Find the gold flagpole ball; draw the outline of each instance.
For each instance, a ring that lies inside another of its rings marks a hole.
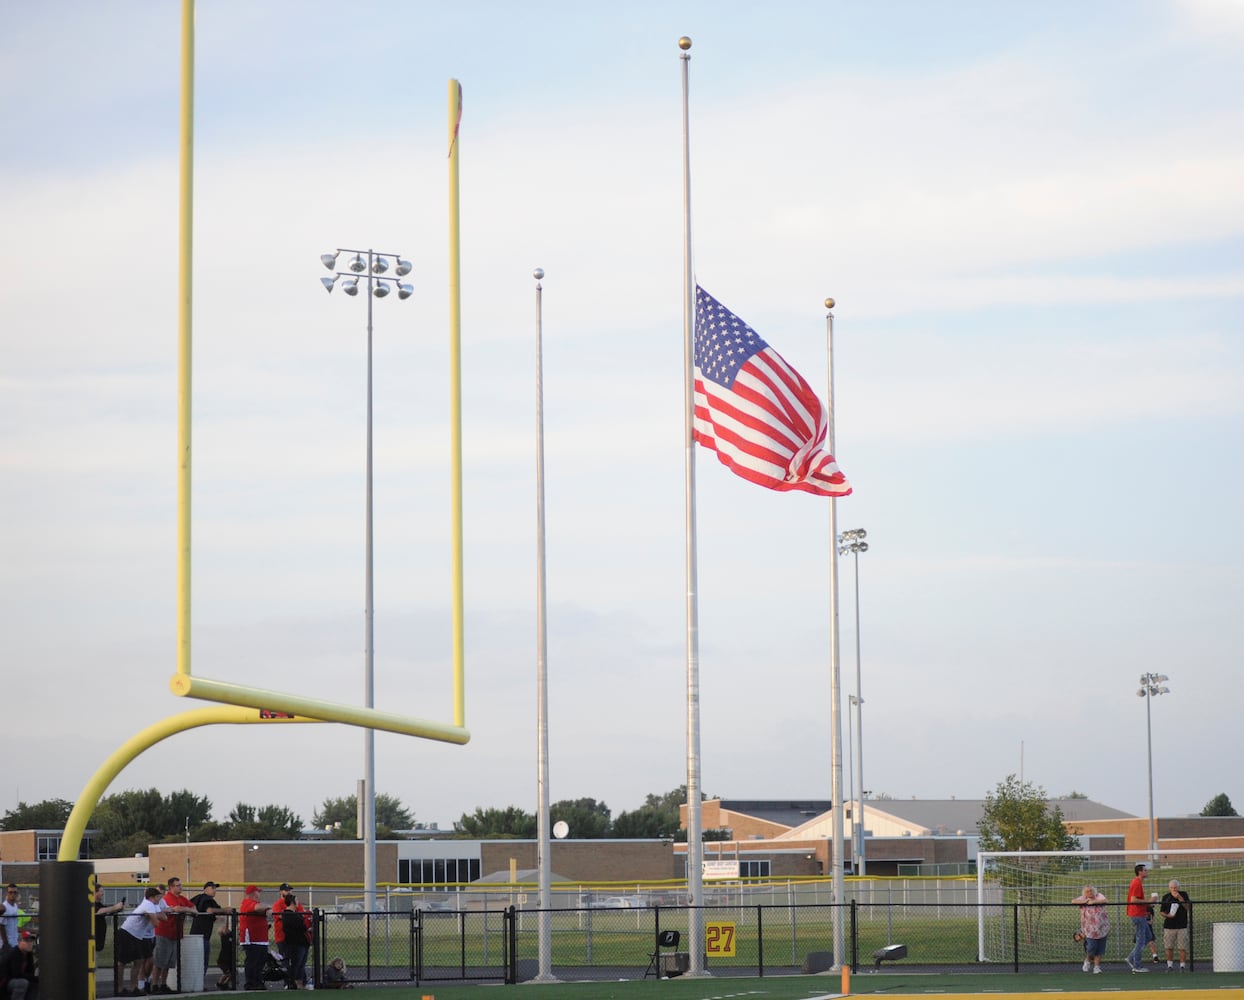
[[[832,310],[835,306],[835,299],[831,297],[825,299],[825,308]]]
[[[681,36],[678,42],[679,48],[685,51],[690,49],[692,45],[692,40],[687,36]]]

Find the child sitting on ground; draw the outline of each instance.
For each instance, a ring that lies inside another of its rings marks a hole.
[[[325,971],[323,989],[350,989],[354,986],[346,980],[346,967],[342,958],[338,957],[331,961]]]

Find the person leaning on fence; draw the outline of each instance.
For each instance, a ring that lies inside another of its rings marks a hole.
[[[1170,879],[1168,891],[1160,900],[1159,911],[1163,918],[1163,935],[1167,972],[1174,971],[1173,960],[1175,950],[1179,950],[1179,968],[1181,972],[1187,971],[1187,963],[1189,947],[1189,918],[1191,902],[1186,892],[1180,888],[1178,880]]]
[[[213,881],[208,881],[204,884],[203,891],[190,899],[197,913],[192,920],[189,934],[194,935],[201,935],[203,939],[204,969],[211,967],[210,955],[216,916],[237,912],[231,908],[219,906],[215,899],[216,890],[220,885]]]
[[[239,907],[239,941],[245,953],[243,987],[248,990],[264,990],[263,971],[267,959],[269,944],[268,917],[269,907],[260,903],[260,889],[253,884],[246,887],[244,898]]]
[[[102,951],[106,944],[108,924],[107,917],[123,911],[126,902],[124,898],[115,904],[107,905],[103,902],[103,886],[96,884],[94,896],[94,939],[96,952]]]
[[[118,928],[114,945],[115,961],[119,967],[130,966],[130,989],[119,989],[118,996],[145,995],[147,987],[147,977],[151,972],[154,947],[155,928],[165,918],[158,901],[162,891],[156,886],[148,886],[143,900]],[[123,975],[119,975],[115,986],[120,987]]]
[[[1085,955],[1082,967],[1083,972],[1101,973],[1101,959],[1105,952],[1106,943],[1110,928],[1106,897],[1090,884],[1083,886],[1082,894],[1072,901],[1080,906],[1080,932],[1083,937]]]

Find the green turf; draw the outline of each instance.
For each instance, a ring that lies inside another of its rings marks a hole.
[[[811,976],[727,978],[720,977],[600,982],[525,983],[518,986],[433,984],[368,989],[368,994],[379,994],[387,1000],[421,1000],[429,995],[438,1000],[503,1000],[511,994],[515,1000],[801,1000],[838,993],[841,986],[840,973]],[[994,973],[922,974],[858,973],[851,977],[851,994],[862,996],[953,993],[996,994],[1024,992],[1041,993],[1065,991],[1153,993],[1157,991],[1176,992],[1182,989],[1221,989],[1244,990],[1244,973],[1215,973],[1131,975],[1121,971],[1088,976],[1078,972],[1043,974],[1004,974]]]

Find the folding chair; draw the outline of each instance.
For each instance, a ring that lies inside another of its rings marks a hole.
[[[672,949],[676,951],[680,942],[680,932],[676,930],[662,930],[657,932],[654,951],[650,954],[648,966],[644,975],[645,980],[651,974],[660,979],[663,972],[660,968],[660,961],[663,953],[661,949]]]

